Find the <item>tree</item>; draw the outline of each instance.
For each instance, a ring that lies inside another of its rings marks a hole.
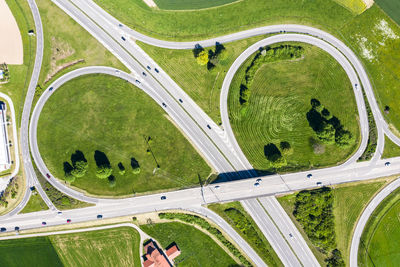
[[[82,177],[86,174],[88,167],[88,162],[82,160],[82,161],[75,162],[73,167],[74,167],[72,171],[71,172],[72,175],[78,178],[81,177]]]
[[[97,168],[96,175],[98,178],[103,179],[107,178],[111,175],[113,170],[112,169],[110,166],[104,165],[102,166],[100,166]]]
[[[327,144],[331,144],[335,142],[335,129],[331,124],[324,122],[321,129],[317,132],[316,133],[319,139],[325,143]]]
[[[139,162],[133,157],[132,156],[131,161],[132,173],[135,174],[139,174],[141,170],[140,167]]]
[[[335,141],[338,146],[343,148],[348,146],[354,142],[354,139],[352,135],[349,131],[345,130],[341,129],[343,130],[337,130],[336,133],[335,137]]]
[[[124,175],[126,171],[124,166],[123,165],[121,161],[119,164],[118,162],[119,173],[120,175]]]
[[[132,172],[134,174],[139,174],[141,172],[141,168],[138,166],[134,168],[133,167]]]
[[[201,65],[206,65],[208,63],[209,59],[208,52],[204,50],[202,51],[198,54],[198,55],[196,59],[198,64]]]
[[[327,262],[327,267],[344,267],[345,265],[345,264],[340,251],[338,249],[334,249],[333,251],[332,249],[331,255],[329,258],[325,259],[326,264]]]
[[[276,169],[282,168],[283,167],[287,165],[287,162],[285,158],[281,155],[282,156],[278,157],[273,161],[271,161],[271,166]]]
[[[289,155],[293,154],[293,149],[290,144],[290,143],[286,141],[282,141],[281,143],[280,141],[280,148],[282,152],[282,154],[287,155]]]
[[[112,188],[116,186],[116,180],[114,176],[112,175],[111,174],[108,178],[110,188],[111,187]]]

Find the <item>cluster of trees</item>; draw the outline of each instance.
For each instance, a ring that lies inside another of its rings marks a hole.
[[[363,161],[370,160],[374,154],[376,150],[377,142],[377,130],[375,122],[370,106],[368,102],[364,91],[363,90],[364,100],[366,104],[366,109],[368,117],[369,131],[369,136],[367,146],[365,150],[358,160]]]
[[[331,115],[328,109],[327,109],[321,104],[319,100],[315,99],[311,99],[311,109],[307,112],[306,116],[310,126],[314,131],[320,141],[326,144],[335,144],[339,147],[344,148],[354,143],[354,138],[350,132],[344,128],[340,121],[337,117]]]
[[[250,97],[250,87],[253,81],[256,72],[262,65],[266,63],[273,62],[281,60],[287,60],[299,58],[302,56],[304,50],[302,46],[284,45],[280,45],[278,46],[268,46],[259,50],[250,64],[245,71],[245,75],[240,86],[240,101],[241,105],[247,105],[248,101]]]
[[[3,83],[8,81],[9,79],[9,71],[8,67],[6,63],[2,63],[1,65],[0,63],[0,69],[3,73],[3,76],[1,80],[0,78],[0,82],[2,82]]]
[[[71,155],[71,159],[72,165],[68,162],[64,162],[64,166],[65,180],[70,183],[74,182],[76,178],[79,178],[85,176],[88,170],[89,165],[82,151],[77,150]],[[108,179],[109,185],[110,187],[114,187],[116,184],[116,178],[112,175],[113,169],[109,160],[105,153],[98,150],[96,150],[94,154],[94,159],[96,163],[96,176],[100,179]],[[139,163],[136,159],[132,157],[131,160],[132,174],[140,174],[140,167]],[[126,171],[124,166],[121,161],[118,165],[120,175],[125,175]]]
[[[313,244],[317,246],[322,252],[330,256],[326,260],[328,266],[344,266],[340,251],[336,247],[336,237],[334,221],[333,206],[333,193],[331,188],[323,187],[324,188],[313,190],[305,190],[296,194],[295,203],[295,207],[293,214],[298,221],[299,221],[307,235]]]
[[[267,144],[264,148],[264,154],[269,161],[270,161],[273,168],[278,169],[287,165],[287,162],[284,156],[287,156],[292,154],[293,153],[293,149],[290,144],[290,143],[286,141],[282,141],[279,145],[279,149],[275,144],[271,143]]]
[[[221,231],[216,228],[212,226],[204,219],[198,216],[189,214],[181,213],[160,213],[159,216],[160,219],[177,220],[183,221],[183,222],[196,225],[202,228],[210,233],[216,237],[223,245],[227,247],[230,252],[241,261],[244,266],[252,266],[251,264],[241,253],[221,232]]]
[[[206,65],[208,70],[210,70],[214,69],[217,64],[222,60],[225,60],[228,56],[227,50],[226,49],[222,44],[218,43],[216,43],[214,50],[212,49],[206,50],[198,44],[197,44],[193,50],[193,54],[196,59],[197,63],[200,65]]]

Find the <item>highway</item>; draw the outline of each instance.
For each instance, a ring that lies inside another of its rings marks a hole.
[[[79,1],[55,0],[54,3],[67,13],[98,40],[128,67],[130,74],[112,68],[102,67],[91,67],[79,69],[66,74],[53,82],[39,100],[34,109],[29,126],[29,141],[31,152],[37,167],[44,176],[50,173],[40,155],[37,144],[37,124],[42,108],[50,96],[64,83],[76,77],[93,73],[102,73],[119,77],[128,81],[140,88],[156,101],[159,105],[166,104],[165,111],[198,149],[215,170],[225,175],[226,182],[220,184],[220,189],[216,189],[214,185],[140,197],[121,199],[108,199],[91,197],[71,189],[52,176],[48,181],[59,190],[66,194],[83,201],[94,203],[94,207],[70,211],[63,213],[75,222],[93,220],[97,214],[102,213],[109,217],[114,217],[150,211],[183,208],[190,210],[197,209],[198,213],[205,212],[201,205],[220,201],[241,200],[243,205],[257,222],[260,228],[286,266],[319,266],[318,262],[290,219],[273,196],[278,193],[289,192],[296,190],[316,187],[316,180],[326,185],[374,178],[398,173],[400,165],[400,158],[390,159],[390,166],[385,166],[385,161],[379,159],[384,147],[384,133],[396,144],[400,144],[400,139],[391,133],[376,103],[370,82],[360,62],[351,50],[333,36],[317,29],[300,25],[279,25],[263,27],[208,40],[195,42],[173,42],[163,41],[142,35],[122,25],[91,1]],[[335,167],[290,174],[265,176],[257,189],[253,185],[256,179],[244,179],[237,181],[230,181],[239,177],[249,178],[257,176],[237,143],[227,117],[226,97],[230,82],[240,64],[252,54],[258,47],[282,41],[296,41],[309,43],[318,46],[332,55],[345,70],[353,86],[360,118],[361,144],[356,153],[344,164]],[[223,123],[222,130],[198,106],[146,53],[135,44],[133,40],[139,40],[157,46],[180,49],[192,49],[197,42],[203,46],[214,45],[216,41],[223,43],[267,33],[278,33],[283,31],[292,33],[269,37],[246,49],[233,64],[226,75],[221,93],[221,115]],[[16,224],[25,229],[41,227],[41,221],[46,219],[49,226],[65,223],[64,219],[57,215],[56,210],[39,185],[29,156],[28,133],[29,114],[39,73],[43,48],[43,39],[39,14],[33,0],[29,0],[35,20],[37,40],[38,44],[34,70],[24,106],[21,129],[21,145],[28,185],[34,185],[52,210],[25,215],[14,215],[25,205],[29,198],[29,189],[23,201],[13,213],[0,219],[1,224],[12,230]],[[371,162],[355,163],[366,146],[368,138],[368,122],[360,85],[364,89],[371,107],[378,129],[378,148]],[[246,252],[259,267],[265,265],[246,243],[235,236],[235,242],[246,247]],[[232,237],[235,233],[226,222],[220,227]],[[308,173],[313,173],[313,179],[305,178]],[[167,200],[160,201],[161,194],[167,196]],[[215,215],[207,214],[215,220],[219,220]],[[142,72],[147,72],[147,76],[143,77]],[[258,202],[254,197],[262,197]],[[183,103],[179,103],[178,99],[183,99]],[[157,74],[153,68],[160,70]],[[125,41],[120,36],[126,36]]]

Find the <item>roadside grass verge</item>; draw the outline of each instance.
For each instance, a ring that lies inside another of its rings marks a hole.
[[[0,266],[41,266],[45,267],[66,266],[104,266],[108,265],[112,262],[116,266],[140,266],[139,246],[140,239],[139,234],[136,230],[129,227],[121,227],[119,228],[68,234],[39,237],[17,239],[0,241]]]
[[[213,239],[206,234],[192,226],[177,222],[172,222],[168,223],[161,223],[146,225],[141,225],[140,228],[159,242],[164,249],[174,241],[181,250],[181,254],[173,261],[180,266],[236,266],[237,264]]]
[[[184,0],[157,0],[153,1],[155,2],[158,8],[165,10],[192,10],[208,8],[215,7],[226,4],[232,3],[237,1],[239,0],[188,0],[190,1]]]
[[[389,177],[376,180],[341,185],[333,187],[333,205],[334,225],[336,236],[337,249],[339,249],[346,264],[348,265],[348,258],[352,234],[358,218],[365,207],[372,198],[384,185],[393,180],[393,177]],[[327,255],[323,254],[310,240],[304,231],[301,224],[296,219],[293,214],[295,201],[295,194],[278,197],[278,200],[297,227],[321,264],[325,261]]]
[[[173,124],[169,120],[162,108],[157,104],[146,94],[136,87],[121,79],[104,75],[87,75],[75,79],[65,84],[54,93],[44,107],[39,119],[38,130],[38,143],[41,154],[48,168],[56,178],[64,180],[73,167],[77,157],[87,162],[88,166],[82,177],[77,178],[72,182],[66,179],[74,187],[95,195],[116,196],[123,196],[152,191],[158,191],[192,187],[207,179],[211,171],[209,167],[198,153]],[[102,179],[97,177],[97,169],[104,166],[112,170]]]
[[[240,202],[229,202],[231,203],[217,204],[212,204],[207,207],[212,210],[218,214],[232,226],[249,244],[257,253],[264,261],[268,266],[283,266],[279,258],[274,251],[268,241],[263,234],[249,214],[245,211]]]
[[[192,50],[175,50],[155,47],[138,41],[136,43],[166,71],[170,76],[217,124],[221,124],[219,98],[220,100],[220,90],[227,71],[237,57],[248,47],[254,43],[266,37],[267,36],[259,36],[224,44],[227,54],[226,59],[220,60],[218,64],[212,70],[208,70],[206,66],[202,66],[197,63]],[[215,47],[203,48],[207,51]]]
[[[48,86],[51,81],[65,73],[77,68],[94,65],[102,65],[114,67],[124,70],[127,70],[121,62],[89,33],[57,6],[49,0],[38,0],[37,4],[40,12],[43,25],[44,39],[44,47],[42,68],[40,76],[36,95],[40,95],[44,89]]]
[[[40,194],[35,191],[34,191],[33,195],[32,193],[29,200],[25,207],[19,212],[22,213],[27,213],[39,211],[44,210],[48,210],[48,208],[46,204],[41,197]]]
[[[397,157],[400,156],[400,147],[398,146],[394,143],[385,135],[385,144],[383,153],[381,157],[384,159],[387,158]]]
[[[358,147],[360,139],[358,117],[353,89],[344,70],[330,55],[318,48],[306,44],[290,43],[304,47],[304,54],[300,59],[290,60],[283,60],[264,64],[260,66],[249,89],[251,93],[247,106],[243,107],[240,101],[241,84],[245,75],[246,69],[252,61],[254,56],[250,57],[240,68],[233,79],[228,96],[228,109],[231,125],[242,151],[256,170],[272,171],[276,170],[273,164],[268,158],[267,148],[270,143],[279,147],[281,142],[288,142],[292,149],[292,153],[284,156],[287,162],[287,166],[276,169],[281,172],[310,169],[339,164],[347,159]],[[355,140],[353,144],[346,148],[340,148],[334,144],[325,144],[321,143],[307,120],[307,112],[311,109],[310,99],[318,99],[329,111],[331,115],[336,116],[344,127],[350,131]]]
[[[399,245],[398,241],[400,237],[400,222],[399,218],[400,210],[400,188],[394,191],[386,198],[382,201],[372,214],[365,227],[361,238],[358,257],[358,262],[359,266],[395,266],[399,263],[400,255]]]

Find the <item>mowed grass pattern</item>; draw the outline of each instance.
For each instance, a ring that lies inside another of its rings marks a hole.
[[[151,191],[188,187],[198,184],[200,178],[204,181],[210,173],[210,168],[192,146],[172,123],[168,119],[164,110],[146,94],[136,87],[118,78],[101,75],[91,75],[77,78],[64,85],[54,93],[44,107],[39,119],[38,130],[38,143],[40,152],[47,166],[53,175],[60,179],[64,178],[63,162],[67,161],[71,162],[71,154],[78,150],[82,151],[89,164],[88,172],[84,177],[78,178],[71,184],[92,194],[116,196]],[[93,154],[97,150],[104,152],[110,161],[116,181],[116,186],[111,189],[107,180],[96,178],[96,165]],[[139,163],[141,170],[140,174],[133,174],[130,164],[133,156]],[[126,170],[125,175],[121,175],[117,166],[121,161]],[[155,158],[148,151],[149,147],[145,139],[149,135],[152,140],[150,146]],[[156,170],[157,162],[161,168]]]
[[[142,225],[141,229],[161,243],[162,248],[169,246],[173,241],[177,244],[181,251],[181,255],[174,259],[174,262],[179,266],[207,266],[212,267],[217,266],[221,267],[238,266],[238,265],[211,237],[194,227],[186,224],[175,222],[169,223],[161,223],[150,225]]]
[[[166,10],[190,10],[201,9],[219,6],[237,1],[238,0],[154,0],[158,8]]]
[[[300,169],[306,169],[336,164],[343,161],[350,156],[357,146],[359,137],[358,117],[353,90],[347,76],[339,64],[329,55],[318,48],[302,44],[305,48],[304,58],[293,61],[283,61],[265,64],[258,70],[251,87],[251,94],[247,110],[243,114],[239,101],[239,90],[244,71],[250,59],[240,69],[233,80],[228,97],[229,114],[233,130],[240,146],[254,168],[261,170],[271,170],[270,162],[266,158],[264,154],[264,146],[270,143],[274,143],[278,146],[281,141],[286,141],[290,143],[294,151],[293,155],[287,156],[288,166],[283,170]],[[310,139],[318,139],[307,121],[306,114],[311,108],[310,101],[313,97],[318,99],[332,114],[340,119],[342,123],[355,137],[356,141],[354,145],[346,149],[340,149],[334,145],[325,145],[325,153],[318,155],[314,153]]]
[[[63,235],[58,235],[50,237],[55,248],[64,266],[78,267],[97,266],[116,266],[127,267],[134,266],[141,267],[139,251],[140,241],[139,232],[129,227],[122,227],[112,229],[79,233]]]

